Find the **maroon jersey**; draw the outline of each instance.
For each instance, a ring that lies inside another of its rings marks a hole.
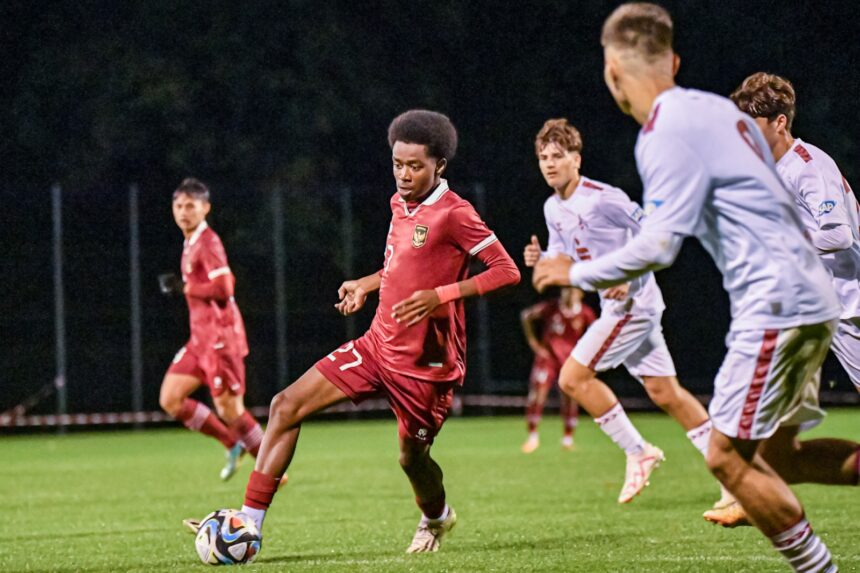
[[[191,337],[188,346],[192,351],[201,356],[209,355],[218,350],[242,357],[248,355],[248,350],[244,325],[239,309],[232,296],[227,302],[207,300],[186,295],[189,312]],[[182,274],[184,282],[190,285],[207,284],[217,277],[231,273],[223,245],[219,237],[204,221],[184,243],[181,265]]]
[[[498,240],[482,220],[471,204],[449,189],[445,179],[422,203],[409,207],[396,193],[391,200],[392,218],[386,243],[384,263],[381,279],[378,308],[368,333],[379,353],[378,359],[386,368],[404,375],[435,382],[461,380],[465,373],[466,340],[464,302],[460,299],[441,305],[427,318],[412,326],[396,322],[392,316],[392,306],[412,295],[414,291],[430,289],[468,279],[469,258]]]
[[[541,325],[541,343],[552,352],[553,356],[563,365],[576,343],[585,331],[596,319],[594,312],[588,305],[580,303],[571,309],[562,308],[557,298],[539,303],[530,308],[528,312],[538,314]]]

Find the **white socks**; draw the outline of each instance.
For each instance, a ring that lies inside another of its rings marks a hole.
[[[627,455],[634,455],[643,453],[645,444],[645,441],[629,419],[620,403],[616,403],[613,407],[595,420],[603,432],[607,434],[618,446],[624,450]]]
[[[266,510],[259,509],[253,508],[243,505],[240,511],[252,518],[256,525],[259,532],[261,532],[262,524],[266,514]]]
[[[690,430],[686,434],[696,449],[705,457],[707,456],[712,424],[709,418],[704,423]]]
[[[837,567],[833,564],[830,552],[821,540],[812,530],[807,520],[803,517],[799,523],[785,531],[770,538],[774,546],[788,561],[794,571],[799,572],[834,573],[838,571]]]

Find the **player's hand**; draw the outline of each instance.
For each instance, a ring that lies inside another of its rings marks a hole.
[[[570,286],[569,273],[573,263],[572,259],[566,255],[560,255],[553,258],[543,258],[535,265],[532,279],[533,285],[538,292],[543,292],[548,286]]]
[[[524,262],[527,267],[534,267],[541,258],[542,251],[538,239],[535,235],[531,235],[531,242],[524,247]]]
[[[392,317],[399,323],[406,322],[408,327],[418,323],[430,314],[440,303],[438,296],[435,289],[415,291],[411,296],[396,304],[392,308]]]
[[[534,342],[536,343],[530,344],[531,348],[535,355],[542,358],[547,359],[551,358],[551,354],[547,347],[543,345],[538,342]]]
[[[159,290],[165,295],[179,294],[183,292],[184,283],[175,273],[165,273],[158,275]]]
[[[358,280],[350,280],[342,283],[338,290],[339,302],[334,305],[335,307],[342,315],[347,316],[356,312],[364,306],[367,296],[367,292]]]
[[[615,300],[622,300],[627,299],[630,287],[630,283],[626,283],[624,284],[618,285],[605,289],[602,294],[604,299]]]

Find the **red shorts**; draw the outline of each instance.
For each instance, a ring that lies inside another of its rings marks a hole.
[[[554,358],[547,358],[536,356],[534,360],[529,380],[531,386],[539,387],[553,383],[558,380],[561,368],[559,361]]]
[[[225,392],[238,396],[245,395],[245,371],[244,358],[235,354],[215,351],[213,368],[205,368],[200,359],[188,346],[183,346],[175,356],[167,372],[171,374],[188,375],[199,379],[207,385],[213,397],[219,396]]]
[[[433,382],[393,372],[387,369],[376,360],[376,350],[372,342],[364,336],[342,346],[315,364],[316,369],[350,398],[356,404],[373,397],[385,396],[398,421],[399,437],[413,439],[430,444],[439,432],[448,414],[452,401],[454,388],[460,384],[459,380],[448,382]]]

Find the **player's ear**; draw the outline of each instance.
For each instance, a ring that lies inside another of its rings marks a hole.
[[[781,134],[787,131],[787,122],[788,122],[786,114],[779,114],[776,119],[776,124],[777,132]]]
[[[209,213],[211,209],[211,203],[208,201],[203,201],[203,206],[204,216],[208,216]]]
[[[681,62],[680,56],[676,53],[674,53],[673,56],[673,62],[672,75],[674,78],[677,74],[679,70]]]
[[[447,166],[447,159],[443,157],[438,160],[436,165],[435,172],[436,175],[439,176],[442,174]]]

